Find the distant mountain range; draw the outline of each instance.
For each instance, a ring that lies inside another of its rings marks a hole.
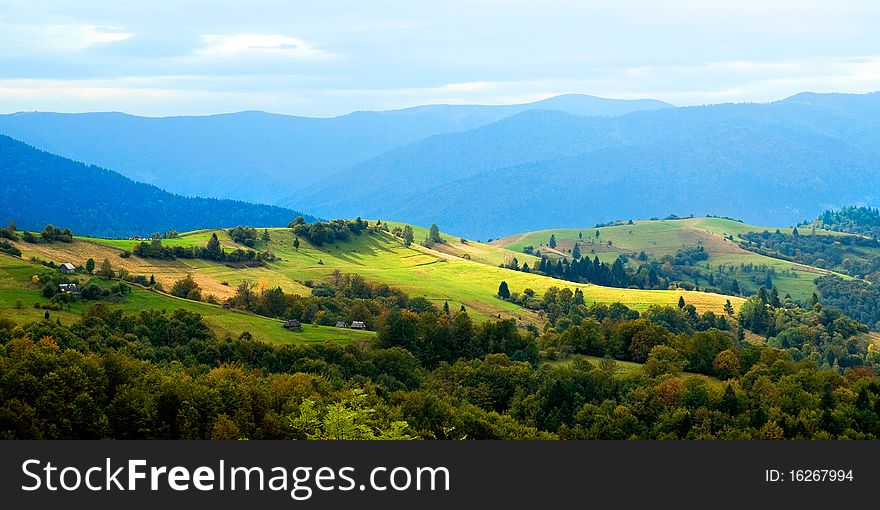
[[[89,166],[41,151],[9,137],[0,135],[0,173],[2,180],[0,187],[0,219],[14,219],[19,229],[40,230],[47,224],[70,228],[75,234],[108,237],[143,236],[173,228],[181,232],[202,228],[232,227],[238,225],[285,226],[301,213],[274,206],[251,204],[229,200],[184,197],[172,194],[151,185],[134,182],[117,173],[93,166]],[[307,216],[307,220],[314,221],[315,217]]]
[[[61,114],[55,113],[20,113],[0,116],[0,134],[4,134],[61,156],[115,170],[132,179],[185,195],[236,199],[271,204],[296,195],[304,187],[384,152],[433,135],[470,130],[525,111],[551,109],[578,115],[620,115],[641,110],[667,108],[672,105],[652,100],[614,100],[581,95],[565,95],[529,104],[492,106],[476,105],[433,105],[383,112],[358,112],[334,118],[308,118],[252,111],[210,116],[148,118],[116,113]]]
[[[467,132],[437,135],[385,153],[297,193],[287,202],[322,215],[385,217],[421,224],[439,223],[450,232],[481,238],[557,226],[583,226],[614,219],[643,218],[671,214],[719,214],[739,217],[756,224],[794,224],[826,208],[855,203],[880,202],[880,94],[848,95],[803,94],[770,104],[732,104],[652,110],[605,118],[576,116],[557,111],[528,111]],[[333,192],[336,184],[358,182],[341,193]]]
[[[727,104],[679,108],[655,101],[623,101],[573,95],[525,105],[503,106],[426,106],[387,112],[361,112],[331,119],[311,119],[252,112],[216,116],[149,119],[116,114],[19,114],[0,116],[0,131],[61,155],[119,170],[125,175],[183,194],[228,197],[281,205],[326,217],[362,217],[399,220],[425,225],[436,222],[449,232],[482,239],[549,227],[590,225],[610,220],[686,214],[736,216],[754,224],[792,225],[831,207],[880,203],[880,94],[851,95],[806,93],[768,104]]]

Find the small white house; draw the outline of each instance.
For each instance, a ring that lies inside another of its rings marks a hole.
[[[63,284],[59,284],[59,292],[65,293],[76,294],[78,293],[77,285],[75,284],[61,283]]]
[[[71,274],[75,273],[76,269],[76,268],[73,264],[69,263],[62,263],[59,267],[58,269],[60,273],[67,274]]]
[[[353,321],[351,324],[350,328],[354,329],[365,330],[366,330],[366,326],[364,322],[360,321]]]

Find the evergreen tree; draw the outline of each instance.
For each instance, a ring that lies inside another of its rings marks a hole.
[[[264,229],[263,234],[262,232],[261,240],[264,242],[269,242],[270,240],[270,235],[268,231],[268,229]]]
[[[435,243],[441,243],[442,241],[439,228],[436,224],[432,224],[430,228],[429,239]]]
[[[85,268],[87,272],[87,273],[92,274],[95,268],[96,264],[94,258],[90,258],[86,261]]]
[[[678,302],[678,307],[679,309],[683,309],[686,305],[685,301],[683,297],[684,296],[680,296]]]
[[[219,240],[216,233],[212,233],[211,237],[207,243],[206,250],[206,257],[210,260],[219,260],[222,256],[222,251]]]
[[[724,309],[725,313],[729,316],[733,316],[734,314],[734,309],[733,309],[731,301],[728,299],[724,305]]]
[[[574,260],[579,260],[581,257],[581,252],[579,247],[579,243],[575,243],[573,248],[572,251],[572,256]]]
[[[299,237],[295,237],[293,244],[294,249],[298,252],[298,250],[300,246],[300,242],[298,238]]]
[[[737,295],[741,294],[740,284],[739,286],[738,280],[734,279],[733,279],[730,286],[730,290],[733,294]]]
[[[506,281],[502,281],[499,287],[497,295],[502,299],[506,300],[510,298],[510,293],[507,282]]]
[[[557,246],[557,242],[555,236],[555,234],[551,234],[548,245],[552,248],[554,248]]]
[[[782,306],[779,296],[777,288],[773,287],[770,292],[769,303],[773,308],[778,308]]]
[[[405,225],[403,229],[403,233],[404,245],[408,247],[413,243],[414,237],[413,228],[409,225]]]
[[[447,316],[450,315],[450,309],[448,301],[445,301],[444,303],[443,310],[444,312]]]
[[[767,304],[768,302],[768,297],[766,289],[764,286],[761,286],[758,291],[757,295],[762,304]]]

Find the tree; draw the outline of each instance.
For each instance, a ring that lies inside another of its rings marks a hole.
[[[450,315],[450,309],[448,301],[445,301],[444,303],[443,310],[444,312],[447,316]]]
[[[100,268],[98,272],[98,276],[103,277],[101,278],[109,279],[113,278],[114,274],[109,260],[105,258],[101,264]]]
[[[579,247],[579,243],[575,243],[573,248],[572,251],[572,258],[575,260],[579,260],[581,257],[581,252]]]
[[[758,291],[757,296],[761,303],[766,304],[769,302],[767,292],[765,287],[761,286]]]
[[[404,245],[407,247],[411,246],[414,240],[414,235],[412,227],[409,225],[405,225],[403,229],[403,233]]]
[[[510,293],[507,282],[506,281],[502,281],[499,287],[497,295],[502,299],[506,300],[510,298]]]
[[[175,296],[195,300],[200,300],[200,291],[201,289],[198,283],[193,279],[192,274],[187,274],[187,276],[173,284],[170,293]]]
[[[724,305],[724,309],[725,313],[729,316],[733,316],[734,314],[734,309],[733,309],[731,301],[728,299]]]
[[[219,240],[216,233],[212,233],[211,237],[207,243],[206,250],[206,257],[210,260],[220,260],[222,257],[222,251]]]
[[[557,242],[555,236],[555,234],[551,234],[548,245],[552,248],[554,248],[557,246]]]
[[[87,273],[92,274],[95,268],[96,264],[94,258],[90,258],[86,261],[85,268],[87,272]]]
[[[300,242],[298,237],[295,237],[293,244],[294,249],[298,252],[298,250],[300,246]]]
[[[770,292],[769,303],[771,307],[778,308],[782,306],[781,300],[780,300],[777,288],[773,286]]]
[[[740,310],[740,324],[757,334],[761,334],[765,332],[770,322],[770,315],[768,311],[766,302],[759,296],[750,296],[743,304]]]
[[[597,230],[595,232],[595,237],[597,240],[600,236],[600,232],[601,231]]]
[[[686,361],[682,357],[675,349],[666,345],[657,345],[651,349],[643,369],[649,377],[656,377],[668,374],[676,374],[682,371],[686,365]]]
[[[726,380],[738,377],[740,374],[740,360],[736,353],[731,349],[727,349],[718,353],[713,362],[713,369],[716,375],[719,379]]]
[[[16,231],[16,226],[14,220],[10,219],[8,229],[10,233],[14,235]]]
[[[685,301],[683,297],[684,296],[680,296],[678,302],[678,308],[683,310],[686,305]]]
[[[442,243],[442,239],[440,233],[439,227],[435,224],[432,224],[430,228],[429,239],[435,243]]]
[[[270,235],[268,231],[268,229],[264,229],[263,233],[262,231],[261,240],[262,242],[266,243],[270,241]]]

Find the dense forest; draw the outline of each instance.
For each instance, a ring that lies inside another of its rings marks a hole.
[[[707,266],[696,267],[699,263],[708,260],[708,255],[702,246],[693,246],[680,249],[673,255],[666,255],[656,260],[650,260],[644,251],[633,257],[621,253],[611,264],[600,261],[596,254],[591,258],[581,253],[580,244],[576,243],[572,249],[571,259],[560,257],[552,259],[539,253],[533,246],[526,246],[523,252],[542,256],[540,262],[531,267],[526,263],[520,265],[516,258],[509,259],[502,267],[534,273],[568,281],[621,288],[666,289],[674,287],[690,290],[696,289],[727,295],[743,295],[748,293],[738,281],[746,278],[758,285],[772,286],[772,278],[776,272],[771,268],[752,264]],[[551,238],[549,246],[553,247],[555,241]]]
[[[20,228],[35,230],[57,218],[64,218],[68,227],[82,235],[109,237],[124,237],[147,234],[171,226],[181,232],[219,225],[259,224],[265,226],[283,226],[301,213],[285,208],[209,198],[191,198],[169,193],[157,187],[132,181],[115,172],[65,159],[39,150],[0,134],[0,170],[6,181],[0,189],[0,217],[16,217]],[[305,216],[312,222],[316,218]]]
[[[129,316],[99,303],[92,304],[77,322],[63,323],[50,317],[23,325],[0,319],[0,436],[7,438],[272,438],[571,439],[686,438],[691,439],[880,438],[880,381],[873,375],[880,358],[864,339],[865,327],[818,303],[805,309],[761,289],[737,315],[699,314],[682,299],[677,307],[654,306],[642,314],[619,304],[585,306],[579,293],[557,288],[541,298],[539,308],[549,321],[543,331],[519,329],[513,320],[475,322],[465,310],[453,311],[353,275],[339,274],[311,298],[280,293],[280,289],[239,290],[234,305],[270,315],[318,320],[328,315],[360,317],[379,332],[376,343],[301,345],[272,345],[252,340],[249,333],[217,338],[198,315],[180,309],[171,313],[148,310]],[[745,342],[743,328],[768,337],[766,347]],[[635,370],[622,370],[620,363],[640,363]]]
[[[793,234],[785,234],[777,230],[774,234],[767,231],[742,234],[740,247],[760,254],[843,273],[856,277],[866,277],[880,270],[880,242],[875,238],[870,238],[854,235],[801,235],[795,227]]]
[[[815,227],[827,230],[852,233],[874,238],[880,237],[880,209],[865,207],[847,206],[838,211],[828,210],[824,212],[815,220],[803,223],[799,226]]]
[[[822,303],[841,309],[849,316],[869,325],[876,330],[880,330],[880,286],[876,283],[860,280],[847,280],[834,276],[825,276],[816,280]]]

